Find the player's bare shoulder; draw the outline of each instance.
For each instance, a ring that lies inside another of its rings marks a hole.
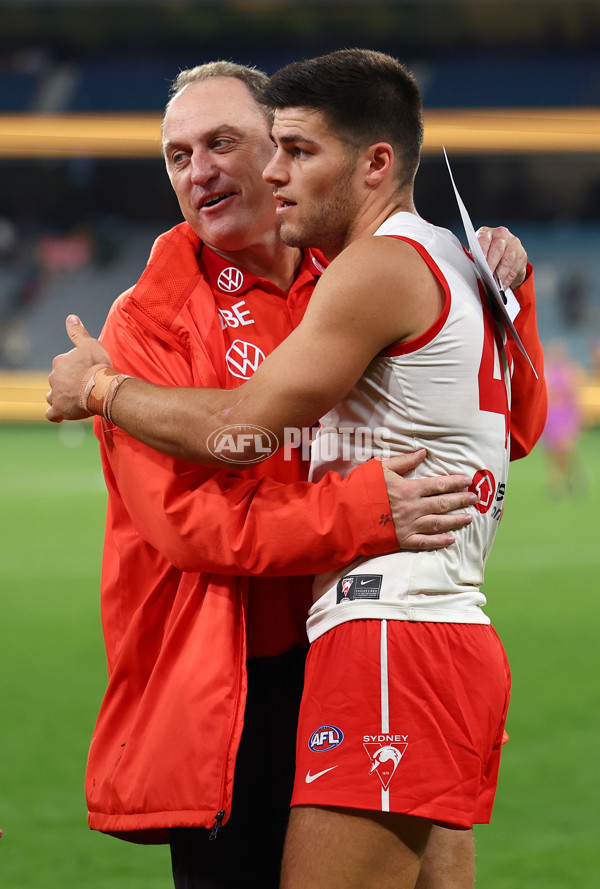
[[[375,235],[364,235],[351,243],[329,264],[330,277],[344,276],[349,282],[369,282],[371,286],[375,284],[385,290],[388,285],[396,294],[405,288],[410,291],[414,286],[422,287],[435,280],[427,264],[412,244],[402,239]]]
[[[390,265],[394,260],[394,252],[389,250],[387,245],[379,243],[385,239],[372,236],[361,236],[347,246],[331,261],[322,278],[329,288],[340,287],[344,289],[347,295],[377,285],[380,289],[385,283],[386,279],[392,280],[393,270]],[[396,286],[400,283],[396,277]]]
[[[385,314],[398,330],[402,330],[401,339],[418,335],[436,320],[443,307],[443,294],[436,278],[428,264],[413,244],[398,238],[376,235],[359,237],[332,261],[325,275],[328,287],[343,292],[346,306],[367,299],[372,311]]]

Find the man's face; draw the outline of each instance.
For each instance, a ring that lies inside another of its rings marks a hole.
[[[360,199],[356,175],[357,152],[330,130],[322,113],[304,107],[280,109],[275,113],[272,135],[277,151],[262,175],[274,187],[281,237],[285,244],[301,247],[313,246],[319,248],[331,259],[347,245],[360,204]]]
[[[272,192],[262,179],[262,171],[273,154],[273,145],[269,136],[269,125],[245,84],[236,78],[217,77],[208,80],[190,83],[171,102],[166,111],[163,126],[163,148],[167,171],[185,219],[204,242],[219,252],[231,253],[250,248],[276,230],[275,203]]]

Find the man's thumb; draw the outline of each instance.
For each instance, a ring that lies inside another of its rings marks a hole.
[[[78,316],[74,315],[69,315],[66,320],[66,327],[67,333],[70,339],[75,346],[81,345],[84,340],[91,338],[89,333],[84,326]]]

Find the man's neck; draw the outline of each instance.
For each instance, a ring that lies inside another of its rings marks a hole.
[[[256,245],[237,251],[226,252],[209,245],[214,252],[243,269],[247,272],[257,277],[265,278],[286,292],[289,291],[296,277],[302,261],[302,253],[300,249],[287,246],[282,243],[277,236],[272,243]]]

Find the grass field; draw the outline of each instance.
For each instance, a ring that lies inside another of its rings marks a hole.
[[[88,743],[104,685],[105,669],[98,607],[98,583],[105,494],[90,426],[58,427],[0,427],[0,488],[2,497],[0,656],[0,825],[6,834],[0,842],[0,887],[8,889],[167,889],[172,885],[166,847],[137,847],[88,831],[82,787]],[[600,432],[589,432],[581,445],[589,485],[586,492],[573,499],[551,499],[546,493],[543,453],[539,450],[513,467],[507,494],[507,509],[489,565],[485,588],[490,604],[488,609],[508,649],[513,671],[513,696],[508,727],[511,739],[505,750],[493,824],[477,829],[479,889],[598,889],[600,868],[600,833],[598,813],[600,719],[598,642],[600,626],[600,545],[597,532],[600,501]]]

